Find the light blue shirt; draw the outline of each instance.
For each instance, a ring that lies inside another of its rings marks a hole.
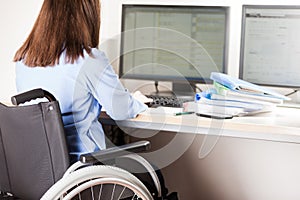
[[[25,66],[22,61],[16,63],[16,84],[18,92],[22,92],[37,88],[42,88],[52,93],[59,102],[66,134],[67,141],[70,154],[77,157],[82,153],[92,152],[97,150],[106,148],[104,132],[101,125],[98,121],[98,118],[102,108],[103,107],[109,116],[116,120],[122,120],[136,117],[137,114],[147,109],[146,105],[134,99],[127,90],[122,85],[109,62],[104,53],[96,49],[92,49],[91,57],[85,51],[84,57],[80,57],[74,64],[66,63],[64,52],[61,56],[58,65],[46,67],[35,67],[33,68]]]

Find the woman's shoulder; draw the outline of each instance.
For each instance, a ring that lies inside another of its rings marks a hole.
[[[88,57],[88,60],[94,63],[97,63],[98,67],[100,65],[103,67],[107,67],[107,64],[108,66],[110,62],[109,61],[105,53],[102,51],[96,48],[92,48],[91,51],[87,57]]]
[[[106,56],[104,52],[96,48],[92,48],[91,51],[90,56],[96,59],[106,59]]]
[[[110,69],[111,67],[110,63],[107,57],[104,52],[98,49],[94,48],[92,48],[91,52],[86,56],[85,54],[85,62],[84,62],[82,67],[86,70],[93,72],[94,71],[99,73],[101,71]]]

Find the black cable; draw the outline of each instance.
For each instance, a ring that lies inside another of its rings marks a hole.
[[[293,94],[298,92],[300,90],[298,89],[293,89],[295,90],[287,94],[285,94],[285,96],[289,96]]]
[[[195,84],[195,89],[197,89],[200,91],[198,92],[203,92],[203,90]],[[197,90],[195,90],[195,91],[196,91]]]

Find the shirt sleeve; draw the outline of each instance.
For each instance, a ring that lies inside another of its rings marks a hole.
[[[117,120],[122,120],[130,118],[134,118],[140,113],[146,110],[147,106],[143,103],[133,98],[128,90],[124,88],[117,75],[110,64],[103,52],[97,51],[93,57],[88,58],[83,67],[86,79],[86,83],[89,91],[98,103],[105,109],[107,113],[112,119]]]

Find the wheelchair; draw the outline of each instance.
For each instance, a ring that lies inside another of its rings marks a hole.
[[[52,94],[42,89],[35,89],[12,97],[12,103],[16,106],[8,106],[0,103],[0,200],[10,200],[14,199],[33,200],[39,199],[44,200],[88,200],[92,199],[103,200],[131,199],[140,200],[174,200],[178,199],[176,191],[169,194],[159,170],[155,170],[152,165],[136,153],[150,149],[150,143],[147,141],[142,141],[106,149],[96,152],[81,155],[80,160],[70,166],[69,157],[60,110],[58,102]],[[124,159],[143,169],[147,172],[140,175],[128,172],[129,171],[119,167],[115,159]],[[49,101],[30,105],[18,106],[18,105],[38,98],[45,98]],[[108,166],[106,163],[112,163]],[[146,176],[145,180],[141,179]]]

